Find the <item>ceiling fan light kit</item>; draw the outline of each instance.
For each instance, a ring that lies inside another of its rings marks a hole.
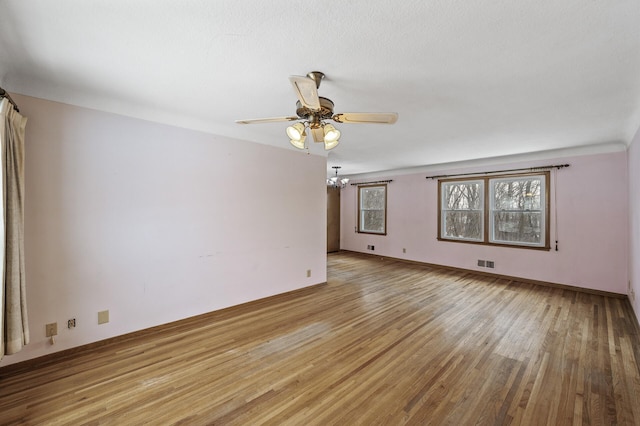
[[[289,78],[298,99],[296,103],[296,116],[291,116],[255,119],[235,120],[239,124],[248,124],[272,122],[302,120],[286,128],[286,132],[292,145],[299,149],[305,149],[306,133],[305,129],[309,128],[315,142],[324,144],[325,150],[331,150],[338,145],[341,132],[324,120],[331,120],[341,123],[368,123],[391,124],[395,123],[398,117],[398,113],[345,113],[333,114],[334,104],[330,99],[318,96],[317,91],[325,75],[318,71],[313,71],[304,76],[290,76]]]

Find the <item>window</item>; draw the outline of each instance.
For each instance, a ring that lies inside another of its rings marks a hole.
[[[534,176],[536,177],[495,179],[490,180],[490,242],[504,244],[515,244],[537,246],[545,246],[545,226],[544,201],[545,197],[544,176]]]
[[[483,213],[484,183],[481,179],[474,181],[447,182],[442,184],[442,212],[441,237],[446,238],[473,241],[483,241],[484,229]]]
[[[549,207],[548,192],[549,172],[539,174],[477,178],[469,180],[439,180],[439,228],[438,239],[473,243],[549,249],[549,240],[548,213]]]
[[[386,191],[387,185],[377,185],[373,186],[358,186],[358,232],[363,233],[369,233],[386,235]]]

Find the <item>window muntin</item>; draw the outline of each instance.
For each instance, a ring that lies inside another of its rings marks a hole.
[[[478,241],[483,241],[484,237],[484,217],[483,213],[484,197],[484,183],[481,179],[471,181],[455,181],[442,184],[441,193],[442,198],[441,201],[442,210],[441,221],[441,234],[442,238],[461,240]]]
[[[447,179],[439,181],[439,212],[438,239],[450,241],[531,248],[549,249],[549,225],[548,221],[549,209],[549,172],[535,174],[483,177],[471,179]]]
[[[369,233],[386,235],[386,189],[387,185],[377,185],[373,186],[358,186],[358,233]]]
[[[546,187],[544,175],[537,176],[494,179],[490,179],[490,224],[489,241],[493,243],[525,245],[539,247],[544,247],[546,243],[545,238],[545,223],[544,204]]]

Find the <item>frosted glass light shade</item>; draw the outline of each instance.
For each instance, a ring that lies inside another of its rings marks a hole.
[[[325,144],[328,143],[337,142],[340,136],[340,131],[336,129],[333,125],[329,124],[325,124],[323,128],[324,132],[324,140]]]
[[[288,127],[287,126],[286,132],[290,139],[293,141],[293,140],[303,142],[306,137],[305,129],[304,124],[300,123],[297,123],[293,125]]]
[[[291,139],[290,142],[293,146],[299,149],[304,149],[305,147],[304,138],[301,140],[297,140]]]
[[[334,148],[339,144],[339,140],[336,140],[332,142],[327,142],[326,139],[324,143],[325,147],[325,150],[330,150]]]

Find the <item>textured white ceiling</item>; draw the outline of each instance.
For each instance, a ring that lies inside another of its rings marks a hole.
[[[341,144],[328,155],[328,167],[341,164],[344,175],[606,143],[628,143],[640,125],[640,0],[510,0],[352,1],[168,0],[0,0],[0,85],[8,91],[210,132],[230,137],[289,148],[284,123],[236,125],[234,119],[295,115],[295,95],[287,77],[318,70],[327,74],[318,93],[335,101],[335,112],[399,112],[396,125],[338,125],[342,132]],[[316,144],[311,152],[324,151]]]

